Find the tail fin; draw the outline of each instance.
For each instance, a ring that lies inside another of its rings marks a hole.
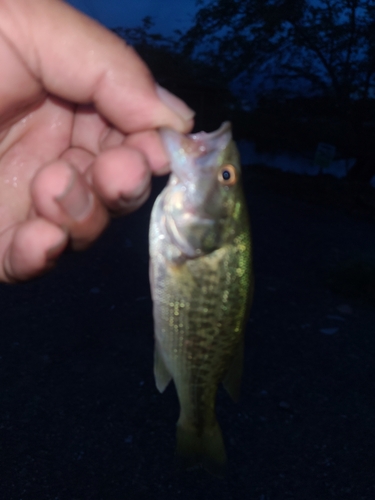
[[[208,428],[204,428],[202,432],[198,433],[196,428],[190,425],[183,424],[179,421],[177,424],[177,455],[181,458],[184,465],[190,467],[201,464],[210,472],[217,476],[223,476],[227,459],[220,426],[217,422],[212,426]]]

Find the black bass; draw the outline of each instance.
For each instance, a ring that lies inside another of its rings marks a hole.
[[[238,398],[242,369],[244,328],[253,292],[253,282],[250,231],[247,210],[241,184],[241,171],[238,151],[232,139],[230,123],[226,122],[215,132],[183,135],[169,129],[162,129],[160,133],[171,160],[171,174],[168,184],[156,200],[152,211],[150,227],[150,279],[153,302],[155,337],[154,373],[158,390],[162,393],[172,378],[175,384],[180,404],[180,415],[177,425],[177,453],[192,463],[201,462],[210,469],[220,468],[227,460],[221,432],[215,413],[215,403],[218,386],[221,381],[234,401]]]

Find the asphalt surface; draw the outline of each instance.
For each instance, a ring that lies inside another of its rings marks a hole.
[[[331,270],[347,259],[375,254],[375,223],[344,214],[337,208],[322,207],[272,193],[249,178],[249,201],[253,232],[256,281],[254,305],[246,334],[245,370],[240,403],[234,404],[220,389],[217,410],[230,459],[226,478],[220,480],[199,469],[184,471],[175,466],[175,423],[178,417],[178,405],[173,384],[161,396],[156,390],[152,374],[153,340],[151,304],[148,281],[148,221],[153,200],[161,184],[160,180],[149,202],[135,214],[115,221],[102,238],[86,253],[65,255],[56,269],[40,279],[19,286],[0,285],[0,496],[4,500],[84,500],[151,499],[260,500],[309,499],[371,500],[375,499],[375,308],[365,302],[334,294],[326,284]]]

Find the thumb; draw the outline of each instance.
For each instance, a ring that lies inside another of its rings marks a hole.
[[[93,103],[98,111],[115,126],[125,133],[129,133],[163,126],[170,127],[181,132],[187,132],[192,128],[194,112],[182,101],[164,89],[157,86],[148,68],[135,51],[122,40],[93,20],[66,4],[58,0],[3,0],[1,9],[6,15],[6,22],[1,11],[2,18],[1,27],[9,41],[34,77],[40,82],[46,91],[66,100],[78,103]]]

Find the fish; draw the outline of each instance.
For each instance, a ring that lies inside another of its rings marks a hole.
[[[173,378],[180,405],[180,414],[177,424],[177,454],[186,465],[193,466],[199,464],[214,473],[220,473],[226,465],[227,459],[221,430],[215,414],[215,404],[218,387],[221,383],[234,401],[238,401],[243,363],[244,331],[253,295],[252,247],[248,212],[242,186],[240,157],[232,135],[230,122],[224,122],[216,132],[185,135],[166,128],[160,129],[160,136],[170,159],[171,174],[166,186],[157,198],[151,212],[149,236],[150,264],[150,281],[153,309],[155,346],[154,355],[154,373],[157,389],[162,393]]]

